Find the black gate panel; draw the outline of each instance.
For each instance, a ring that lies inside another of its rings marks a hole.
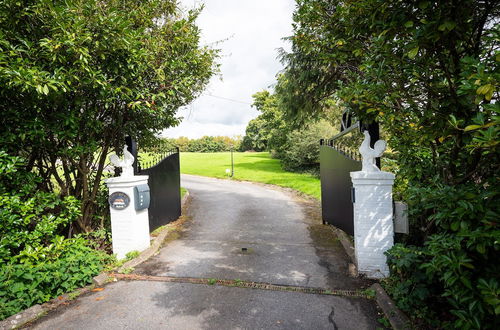
[[[352,183],[349,172],[360,171],[362,167],[361,162],[351,158],[352,154],[338,150],[330,145],[324,145],[323,140],[320,147],[320,165],[321,187],[321,197],[323,222],[334,226],[341,229],[350,235],[354,235],[353,214],[353,206],[351,198]]]
[[[178,219],[181,214],[180,181],[180,176],[179,153],[176,152],[169,155],[152,167],[145,169],[140,169],[137,175],[149,175],[148,183],[150,188],[151,200],[149,210],[149,224],[151,233],[157,228]]]

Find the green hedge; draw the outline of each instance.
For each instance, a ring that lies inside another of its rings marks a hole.
[[[72,197],[62,198],[53,193],[38,191],[36,185],[38,178],[32,173],[25,173],[23,160],[0,151],[0,320],[36,304],[46,302],[52,298],[90,283],[93,277],[100,272],[111,257],[105,253],[96,251],[89,246],[90,242],[82,237],[66,239],[60,234],[67,232],[68,226],[80,217],[80,202]]]
[[[91,283],[92,277],[98,274],[109,257],[105,254],[94,250],[87,246],[87,241],[82,238],[72,239],[65,239],[61,237],[57,237],[46,247],[36,249],[26,248],[20,256],[14,258],[0,267],[0,319],[3,319],[35,304],[43,303],[55,297]]]

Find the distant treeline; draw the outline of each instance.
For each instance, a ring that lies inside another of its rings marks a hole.
[[[242,136],[237,136],[233,138],[225,136],[204,136],[197,139],[190,139],[186,137],[172,138],[160,138],[154,142],[140,148],[145,152],[160,152],[178,147],[181,152],[221,152],[234,150],[239,152],[242,140]]]

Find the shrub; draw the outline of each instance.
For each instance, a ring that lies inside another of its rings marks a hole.
[[[276,149],[277,158],[280,158],[283,168],[290,171],[304,171],[306,170],[319,171],[319,142],[321,138],[329,137],[333,136],[334,128],[327,122],[323,120],[316,123],[313,123],[304,128],[292,131],[287,135],[285,144],[281,145],[277,151]]]
[[[0,261],[5,262],[29,247],[34,248],[45,246],[64,230],[66,226],[77,219],[80,214],[80,204],[75,198],[70,196],[62,198],[51,192],[35,191],[37,177],[23,171],[23,163],[22,158],[10,156],[0,150]]]
[[[413,230],[407,243],[420,244],[424,242],[421,247],[395,245],[387,254],[392,276],[386,281],[386,289],[395,299],[399,307],[418,318],[426,319],[430,324],[449,329],[494,328],[498,326],[498,316],[500,312],[500,284],[498,280],[500,266],[496,261],[500,247],[500,232],[497,227],[500,205],[497,191],[491,189],[493,182],[486,182],[482,185],[466,184],[458,186],[448,186],[441,184],[419,188],[413,187],[407,191],[411,213],[410,218]],[[435,315],[434,310],[441,310],[441,315]]]
[[[83,238],[67,239],[59,236],[54,238],[48,246],[35,248],[27,247],[20,255],[15,257],[0,267],[0,319],[3,319],[35,304],[43,303],[55,297],[91,283],[93,277],[101,271],[105,262],[110,257],[105,254],[91,249]]]
[[[104,264],[110,257],[103,253],[95,251],[88,245],[88,241],[81,237],[66,239],[61,235],[80,214],[80,202],[73,197],[61,198],[53,193],[36,190],[38,179],[33,173],[25,172],[22,158],[11,156],[0,150],[0,320],[35,304],[45,302],[54,297],[90,283],[93,276],[100,272]]]

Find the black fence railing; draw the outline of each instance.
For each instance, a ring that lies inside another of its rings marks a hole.
[[[175,148],[167,151],[152,152],[148,152],[147,155],[147,159],[141,159],[141,157],[139,154],[137,167],[139,172],[153,167],[157,165],[164,159],[175,153],[179,153],[179,149],[180,148],[176,147]]]
[[[361,161],[361,155],[358,150],[353,150],[352,148],[339,143],[332,139],[321,139],[320,141],[320,145],[325,145],[330,147],[334,149],[344,156],[351,159],[352,160],[357,161]]]

